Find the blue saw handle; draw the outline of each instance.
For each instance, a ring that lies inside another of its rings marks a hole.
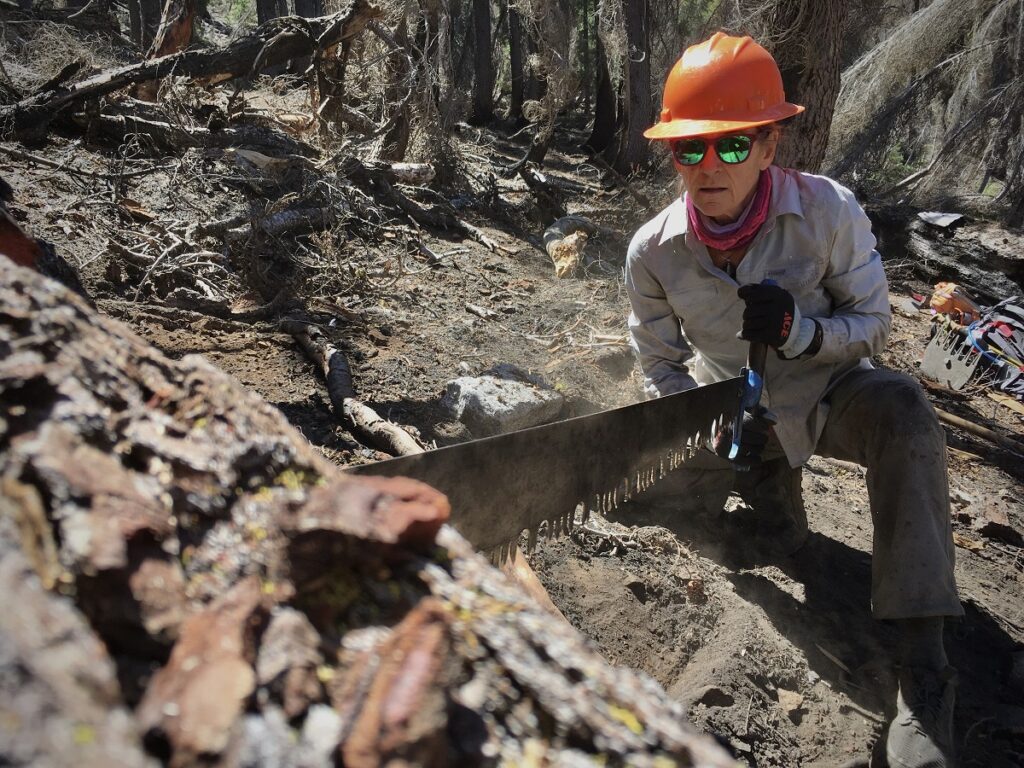
[[[737,409],[733,424],[732,435],[733,439],[729,455],[729,460],[734,460],[738,457],[741,445],[743,418],[745,412],[753,413],[761,400],[768,347],[764,342],[751,342],[748,351],[747,366],[741,369],[740,376],[745,379],[744,388]],[[774,280],[766,279],[760,284],[765,285],[778,285]],[[750,468],[743,465],[736,465],[736,470],[745,471]]]

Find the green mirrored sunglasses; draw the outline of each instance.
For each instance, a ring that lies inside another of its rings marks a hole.
[[[720,137],[712,141],[715,151],[720,159],[727,164],[737,164],[745,162],[750,154],[753,143],[758,136],[745,134],[735,134]],[[707,151],[708,139],[697,137],[672,141],[670,145],[674,159],[683,166],[690,166],[699,164],[703,159]]]

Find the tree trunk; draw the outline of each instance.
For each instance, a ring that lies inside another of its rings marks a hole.
[[[582,108],[585,114],[589,111],[592,85],[590,67],[590,0],[582,0],[582,32],[579,46],[581,61],[582,85]]]
[[[490,0],[473,0],[473,17],[475,60],[476,64],[475,69],[473,97],[473,114],[471,119],[474,124],[481,125],[491,122],[493,118],[493,105],[494,73],[491,38],[491,15]]]
[[[567,623],[553,620],[449,528],[447,499],[424,484],[401,478],[354,477],[328,462],[271,406],[196,354],[172,361],[115,321],[98,315],[61,286],[0,256],[0,348],[16,351],[0,359],[0,588],[16,610],[0,611],[0,694],[18,727],[17,754],[20,764],[134,766],[243,764],[245,756],[273,755],[281,765],[321,752],[351,766],[485,764],[498,754],[515,763],[539,759],[552,766],[579,761],[581,754],[608,764],[649,765],[658,760],[708,768],[734,765],[722,748],[686,726],[684,712],[651,682],[624,668],[611,668]],[[316,747],[299,735],[316,715]],[[85,739],[51,738],[70,729]]]
[[[257,18],[259,24],[262,24],[272,19],[280,17],[288,14],[287,0],[256,0]]]
[[[381,160],[398,162],[404,159],[408,146],[411,130],[409,97],[411,93],[413,73],[409,49],[408,30],[408,6],[390,40],[391,50],[386,63],[387,80],[389,84],[386,90],[386,98],[394,113],[391,119],[391,125],[384,133],[377,156]]]
[[[618,147],[613,166],[619,173],[628,174],[647,161],[649,142],[642,134],[651,125],[653,113],[650,83],[650,51],[648,27],[649,6],[647,0],[624,0],[624,12],[627,49],[627,59],[625,68],[623,110],[619,128]]]
[[[777,165],[815,172],[821,168],[827,149],[833,112],[840,87],[840,33],[849,5],[845,0],[819,0],[809,3],[804,0],[775,0],[770,17],[775,38],[783,40],[779,45],[771,46],[772,36],[767,37],[771,51],[780,67],[787,100],[806,106],[806,111],[786,129],[776,157]]]
[[[161,16],[161,6],[159,0],[126,0],[129,14],[129,24],[131,38],[142,52],[148,51],[160,22]]]
[[[595,72],[596,76],[595,91],[594,121],[591,133],[584,146],[594,153],[601,153],[611,145],[615,137],[616,117],[616,101],[611,82],[607,59],[603,43],[599,34],[595,34]]]
[[[519,12],[510,3],[514,0],[510,0],[508,16],[510,63],[510,103],[508,117],[519,125],[523,120],[523,114],[522,110],[525,92],[524,61],[523,30],[522,23]]]
[[[147,58],[156,58],[185,50],[191,42],[194,29],[194,25],[199,6],[198,0],[166,0],[159,27]]]
[[[296,15],[306,18],[314,18],[323,14],[323,0],[294,0],[295,11]]]

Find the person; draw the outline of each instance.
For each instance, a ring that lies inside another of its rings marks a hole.
[[[813,453],[864,465],[873,525],[872,610],[874,618],[896,620],[900,638],[900,669],[896,713],[884,742],[889,764],[895,768],[952,766],[954,671],[949,667],[943,644],[943,617],[963,615],[955,584],[944,431],[918,383],[906,375],[873,367],[868,359],[883,349],[891,326],[888,286],[869,220],[850,191],[831,179],[773,165],[784,122],[797,117],[804,108],[786,101],[780,74],[773,57],[751,38],[718,34],[686,50],[667,76],[660,119],[644,135],[667,144],[686,192],[638,230],[629,247],[625,275],[631,309],[629,327],[649,397],[659,397],[739,375],[752,341],[769,345],[761,407],[744,417],[740,449],[728,476],[756,519],[752,540],[782,542],[787,552],[800,547],[808,532],[800,489],[800,468]],[[726,428],[716,441],[716,453],[702,452],[679,471],[700,473],[721,467],[733,437]]]

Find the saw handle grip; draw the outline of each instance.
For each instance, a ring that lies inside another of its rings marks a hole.
[[[733,439],[729,455],[730,460],[735,461],[739,454],[741,443],[744,412],[754,413],[760,402],[763,386],[763,380],[766,364],[768,345],[762,342],[751,342],[748,349],[747,364],[740,372],[745,381],[743,390],[734,420],[732,432]],[[750,469],[748,465],[741,463],[735,463],[736,471],[746,471]],[[778,285],[774,280],[767,279],[762,281],[762,285]]]

